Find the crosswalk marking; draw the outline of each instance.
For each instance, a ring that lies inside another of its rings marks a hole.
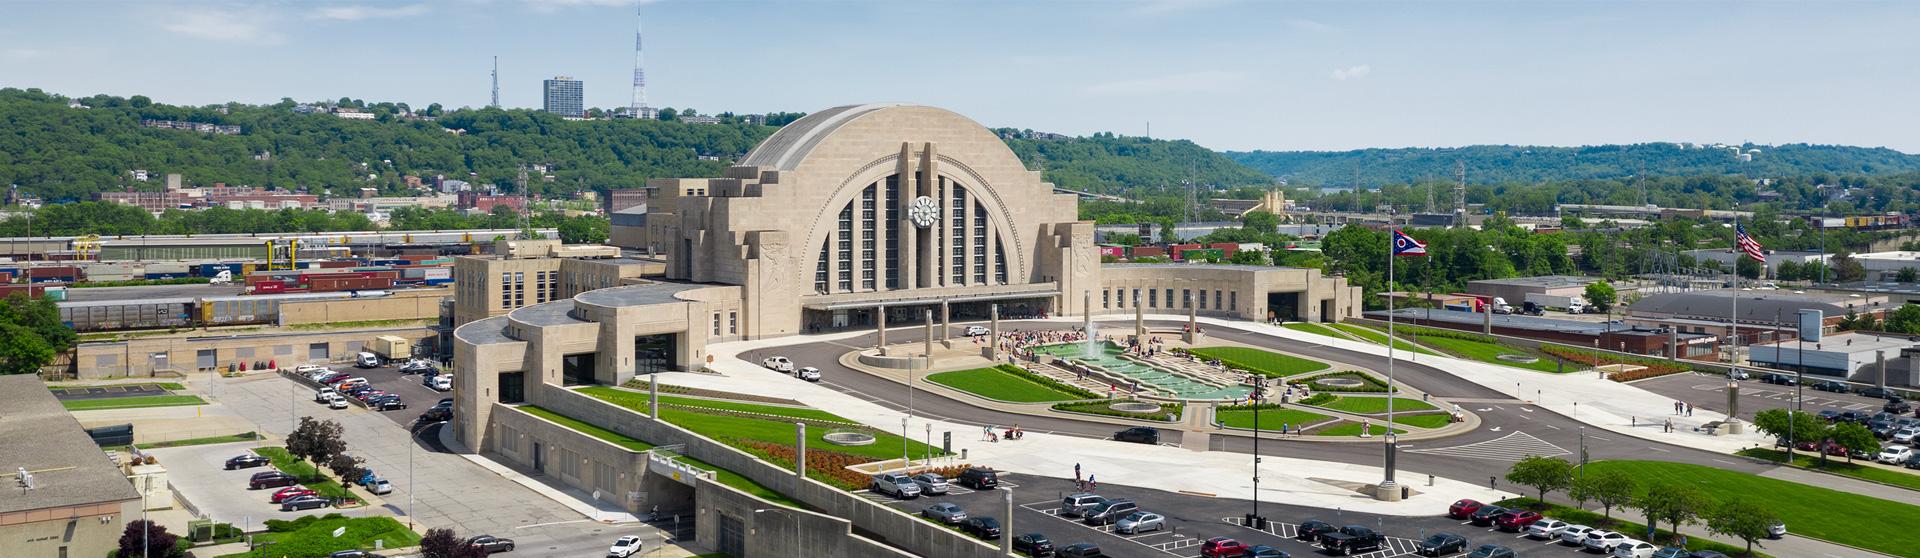
[[[1550,457],[1564,455],[1571,455],[1570,451],[1520,431],[1516,431],[1501,438],[1451,447],[1408,450],[1405,452],[1489,460],[1516,461],[1528,456]]]

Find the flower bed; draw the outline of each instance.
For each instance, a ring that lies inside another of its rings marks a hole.
[[[1387,391],[1387,387],[1384,382],[1368,374],[1354,371],[1337,372],[1317,375],[1297,380],[1289,380],[1291,384],[1307,386],[1310,391],[1321,392],[1364,392],[1371,393],[1376,392],[1383,393]],[[1317,379],[1346,378],[1360,381],[1363,385],[1352,387],[1329,386],[1316,384]]]
[[[1102,399],[1089,401],[1057,403],[1050,407],[1055,410],[1164,422],[1171,422],[1169,415],[1182,415],[1183,403],[1164,403],[1131,399],[1115,400]],[[1135,402],[1158,405],[1158,410],[1153,412],[1141,412],[1123,411],[1112,409],[1111,405],[1123,402]]]
[[[1675,361],[1611,354],[1554,345],[1542,344],[1540,350],[1549,354],[1568,360],[1594,366],[1614,364],[1627,364],[1644,367],[1639,370],[1610,373],[1607,378],[1617,382],[1625,382],[1691,371],[1696,369],[1693,365]]]

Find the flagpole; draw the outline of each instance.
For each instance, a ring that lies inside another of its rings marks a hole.
[[[1389,216],[1389,245],[1388,249],[1389,269],[1388,285],[1389,289],[1388,304],[1389,329],[1387,342],[1388,352],[1387,372],[1388,378],[1387,404],[1388,414],[1387,427],[1384,436],[1384,461],[1385,477],[1380,486],[1381,495],[1377,498],[1395,502],[1400,499],[1395,480],[1395,453],[1397,440],[1393,433],[1393,415],[1395,350],[1396,345],[1394,299],[1391,295],[1395,288],[1394,274],[1398,231],[1391,210]]]
[[[1743,230],[1736,216],[1736,251],[1733,272],[1732,314],[1730,318],[1730,326],[1732,346],[1731,365],[1729,375],[1729,380],[1737,380],[1739,375],[1738,369],[1740,341],[1738,335],[1738,300],[1741,293],[1741,277],[1738,272],[1737,262],[1741,260],[1746,254],[1746,247],[1741,239]]]

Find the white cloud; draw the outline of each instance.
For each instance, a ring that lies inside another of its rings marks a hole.
[[[1369,65],[1359,65],[1346,68],[1337,69],[1332,72],[1330,77],[1335,80],[1345,81],[1346,80],[1358,80],[1366,77],[1371,74],[1371,69]]]
[[[312,15],[317,18],[350,21],[356,21],[370,19],[388,19],[414,17],[425,14],[430,10],[426,4],[415,4],[406,6],[394,7],[375,7],[354,5],[326,7],[320,9]]]
[[[260,11],[228,11],[216,9],[197,9],[179,12],[160,27],[166,31],[203,39],[227,42],[273,45],[283,43],[285,38],[272,25],[276,17]]]
[[[1092,85],[1085,90],[1088,94],[1109,95],[1136,95],[1216,92],[1240,86],[1248,79],[1244,73],[1214,70],[1204,71],[1109,82]]]

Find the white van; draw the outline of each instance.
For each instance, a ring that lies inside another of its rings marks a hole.
[[[371,352],[362,351],[357,354],[356,361],[356,366],[364,368],[371,368],[381,366],[381,360],[378,355]]]

